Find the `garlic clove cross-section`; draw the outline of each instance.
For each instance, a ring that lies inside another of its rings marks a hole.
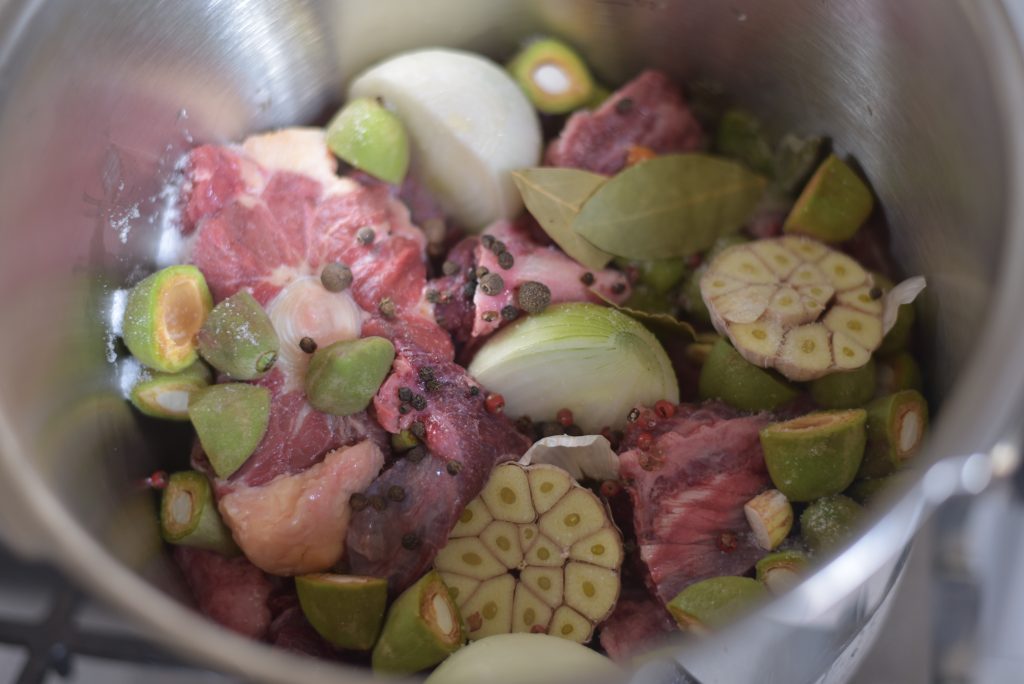
[[[887,299],[883,299],[870,274],[854,259],[808,237],[787,236],[753,241],[728,248],[711,261],[700,283],[701,293],[716,331],[727,336],[745,360],[764,368],[773,368],[792,381],[804,381],[865,365],[892,325],[894,305]],[[900,303],[913,299],[924,287],[924,278],[917,277],[905,282]]]
[[[446,545],[435,558],[435,566],[448,586],[466,622],[470,640],[510,632],[545,633],[583,643],[590,641],[595,627],[609,615],[618,600],[623,553],[622,538],[601,501],[591,491],[579,485],[567,471],[551,465],[526,466],[508,462],[495,468],[482,493],[465,508]]]

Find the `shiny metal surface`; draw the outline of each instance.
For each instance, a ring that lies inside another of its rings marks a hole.
[[[283,654],[226,633],[187,609],[155,531],[152,499],[137,484],[151,469],[184,464],[184,436],[138,420],[121,397],[118,344],[107,321],[113,293],[167,256],[160,228],[169,211],[161,189],[181,154],[192,142],[229,141],[256,129],[322,119],[338,101],[347,77],[381,56],[414,46],[448,44],[504,56],[524,34],[550,30],[578,43],[603,77],[614,83],[646,64],[664,68],[679,78],[713,80],[780,129],[826,133],[861,163],[886,208],[896,253],[909,272],[924,272],[930,280],[923,305],[930,390],[942,400],[920,478],[887,505],[861,540],[787,596],[713,640],[676,647],[669,653],[703,682],[840,682],[870,633],[864,630],[898,576],[903,551],[924,515],[954,492],[974,492],[1017,460],[1016,444],[999,442],[1020,403],[1024,364],[1018,337],[1024,328],[1024,269],[1007,267],[1024,259],[1024,196],[1010,189],[1024,187],[1024,67],[999,2],[959,0],[756,0],[557,0],[512,2],[447,0],[344,2],[238,0],[234,2],[93,0],[87,3],[0,0],[0,231],[0,521],[23,552],[53,559],[149,628],[155,637],[214,666],[266,681],[358,681],[366,675]]]

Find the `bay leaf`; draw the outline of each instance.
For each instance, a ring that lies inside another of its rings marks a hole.
[[[738,163],[706,154],[673,154],[658,157],[625,169],[597,189],[586,201],[573,222],[573,229],[595,247],[613,255],[636,259],[660,259],[685,256],[708,249],[719,236],[737,231],[752,212],[765,190],[766,180]]]
[[[696,337],[696,332],[692,325],[667,313],[653,313],[620,305],[607,298],[595,289],[591,288],[590,292],[606,304],[639,322],[647,328],[664,344],[674,340],[693,341]]]
[[[605,176],[571,168],[538,167],[514,171],[512,176],[527,209],[556,244],[568,255],[589,269],[598,270],[604,268],[611,259],[611,255],[595,247],[575,233],[572,228],[573,222],[585,202],[609,179]]]

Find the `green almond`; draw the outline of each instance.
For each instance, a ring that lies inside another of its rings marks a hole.
[[[374,99],[360,98],[347,103],[329,123],[326,134],[328,148],[338,157],[355,167],[388,183],[399,185],[406,175],[410,160],[410,152],[408,134],[400,119]]]
[[[436,571],[431,571],[403,592],[389,608],[380,636],[372,651],[372,665],[375,672],[383,674],[406,675],[434,666],[462,645],[464,639],[461,616],[447,588]]]
[[[350,415],[366,409],[389,372],[395,356],[394,347],[390,341],[380,337],[367,337],[361,339],[341,341],[319,349],[314,353],[306,373],[305,387],[308,400],[313,407],[322,412],[342,416]]]
[[[805,553],[795,550],[786,550],[771,553],[765,556],[756,563],[755,567],[756,579],[764,584],[773,594],[778,595],[798,584],[808,567],[809,559]]]
[[[156,371],[171,373],[182,371],[197,360],[195,337],[212,308],[212,298],[203,274],[192,265],[176,265],[161,270],[145,278],[132,288],[128,295],[123,321],[123,339],[130,352],[142,363]]]
[[[867,414],[866,430],[867,440],[864,456],[858,475],[863,478],[879,478],[893,473],[908,459],[914,455],[923,441],[928,422],[928,405],[923,396],[915,390],[904,390],[875,400],[865,406]]]
[[[759,581],[746,577],[723,576],[712,578],[695,583],[685,588],[667,604],[667,608],[683,630],[705,633],[714,628],[722,626],[767,596],[766,587]]]
[[[321,573],[295,577],[295,583],[301,609],[309,622],[322,637],[336,647],[353,650],[368,650],[372,648],[381,629],[387,605],[387,583],[386,579]]]
[[[608,179],[604,176],[576,169],[539,167],[512,172],[512,176],[526,207],[553,241],[569,256],[589,269],[598,270],[604,268],[611,259],[611,255],[595,247],[578,235],[573,229],[573,222],[584,204]]]
[[[167,420],[189,421],[188,408],[190,398],[193,393],[210,385],[213,379],[210,369],[201,361],[197,361],[180,373],[146,373],[133,387],[130,394],[130,401],[137,409],[146,415]]]
[[[236,380],[254,380],[263,376],[273,367],[279,351],[280,343],[271,321],[264,309],[249,293],[243,290],[218,303],[210,313],[197,336],[198,350],[201,356],[215,368]]]
[[[857,473],[864,455],[866,412],[862,409],[812,413],[784,422],[771,424],[760,431],[760,439],[766,465],[773,483],[790,501],[804,502],[841,492],[851,484]]]
[[[801,234],[829,243],[841,242],[852,238],[873,210],[874,200],[870,190],[850,167],[834,155],[830,155],[818,168],[799,196],[784,224],[784,232],[790,234]]]
[[[228,383],[214,385],[194,393],[190,400],[188,412],[202,447],[218,477],[227,478],[239,468],[257,448],[267,429],[269,422],[270,394],[266,388],[242,383]]]
[[[769,174],[773,169],[773,153],[760,121],[751,113],[742,109],[734,108],[725,111],[716,130],[715,144],[716,150],[723,155],[740,161],[758,173]]]
[[[182,471],[171,475],[161,497],[161,511],[160,515],[161,533],[164,540],[172,544],[204,549],[227,555],[237,555],[239,550],[218,512],[209,481],[205,475],[195,471]]]
[[[853,500],[846,496],[837,494],[821,498],[810,504],[800,516],[801,535],[809,548],[816,553],[824,553],[835,549],[851,539],[863,512],[863,508]]]
[[[876,365],[873,357],[866,364],[850,371],[835,372],[812,381],[808,385],[811,396],[818,405],[827,409],[843,409],[859,407],[871,400],[876,390]]]
[[[765,179],[733,161],[702,154],[673,154],[660,156],[623,170],[599,188],[585,203],[573,223],[575,232],[599,249],[616,256],[642,260],[682,257],[710,248],[719,236],[737,231],[751,214],[766,188]]]
[[[710,352],[702,365],[698,388],[700,399],[719,399],[736,408],[746,411],[772,410],[795,399],[800,393],[795,387],[775,372],[761,368],[744,359],[726,339],[720,337],[711,347]]]

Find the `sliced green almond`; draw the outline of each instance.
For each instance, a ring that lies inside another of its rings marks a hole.
[[[520,582],[516,586],[512,609],[513,617],[511,632],[546,632],[554,611],[551,606],[531,591],[524,583]]]
[[[593,99],[595,92],[595,82],[583,60],[567,45],[555,39],[545,38],[532,41],[516,54],[508,65],[508,69],[535,107],[541,112],[548,114],[564,114],[583,106]]]
[[[196,336],[212,308],[212,298],[204,277],[198,269],[189,265],[176,265],[161,270],[140,281],[129,292],[123,319],[123,340],[133,356],[146,366],[160,372],[174,373],[184,370],[197,360]]]
[[[506,567],[490,552],[485,544],[477,537],[466,537],[452,540],[437,554],[434,564],[437,569],[443,572],[456,573],[480,580],[486,580],[502,574],[506,571]]]
[[[572,480],[566,480],[561,474],[561,469],[553,466],[539,465],[530,467],[528,471],[530,488],[533,498],[533,502],[537,513],[544,513],[564,496],[573,485]]]
[[[266,388],[242,383],[225,383],[211,386],[193,393],[190,399],[188,414],[204,451],[218,477],[227,478],[237,470],[253,453],[263,438],[269,424],[270,393]]]
[[[411,674],[435,665],[460,647],[463,642],[462,619],[440,576],[435,572],[429,572],[407,589],[397,598],[388,611],[380,636],[372,652],[372,665],[375,672],[394,675]]]
[[[264,376],[275,365],[280,347],[280,342],[273,325],[265,310],[248,291],[242,290],[217,304],[213,308],[197,335],[198,353],[216,369],[236,380],[254,380]]]
[[[578,484],[569,472],[549,464],[504,463],[494,469],[480,496],[466,508],[474,512],[470,519],[455,526],[460,535],[473,531],[475,536],[453,536],[435,558],[435,565],[452,587],[472,640],[507,631],[543,631],[560,637],[559,630],[568,629],[568,638],[582,642],[590,638],[596,625],[609,614],[618,598],[623,551],[621,535],[612,523],[608,511],[594,493]],[[490,520],[485,527],[471,526],[475,518]]]
[[[723,576],[708,579],[692,584],[684,589],[668,603],[667,608],[682,630],[700,634],[705,634],[725,624],[766,597],[767,592],[763,584],[756,580],[744,577]]]
[[[229,531],[219,515],[207,476],[195,471],[184,471],[172,474],[161,497],[160,525],[163,539],[172,544],[204,549],[227,555],[236,555],[239,551]]]
[[[760,439],[766,465],[773,484],[791,501],[804,502],[841,492],[850,485],[857,473],[864,453],[866,412],[862,408],[844,411],[811,413],[789,421],[771,424],[760,431]]]
[[[497,634],[509,633],[512,629],[513,604],[516,582],[511,575],[505,574],[490,579],[482,583],[475,593],[460,607],[469,629],[468,638],[474,640]]]
[[[617,532],[607,528],[603,528],[594,534],[578,541],[571,546],[569,554],[570,559],[595,564],[611,569],[615,569],[621,566],[622,560],[622,549]]]
[[[617,571],[587,563],[572,561],[565,566],[565,599],[567,604],[597,625],[608,616],[617,601],[620,589],[620,579]]]
[[[850,539],[863,513],[863,508],[850,498],[839,494],[835,494],[818,499],[809,505],[800,516],[800,530],[805,543],[814,553],[824,553],[834,550]]]
[[[530,485],[525,470],[518,468],[496,468],[479,497],[496,519],[519,523],[532,523],[536,518],[535,508],[531,498]]]
[[[809,560],[804,552],[792,550],[787,551],[780,551],[766,555],[755,564],[756,580],[762,582],[773,595],[780,595],[799,584],[806,572]]]
[[[528,587],[538,596],[549,605],[554,606],[561,605],[564,601],[563,595],[564,587],[564,573],[561,566],[555,568],[530,565],[523,568],[520,577],[521,583]]]
[[[830,155],[821,164],[802,191],[785,222],[783,229],[787,233],[798,233],[828,242],[842,242],[853,237],[872,211],[874,200],[870,190],[850,167],[834,155]]]
[[[450,538],[469,537],[474,537],[480,534],[493,519],[485,503],[479,499],[473,499],[461,513],[455,526],[449,535]]]
[[[213,380],[212,374],[207,366],[200,361],[197,361],[183,371],[171,374],[158,372],[144,374],[131,390],[130,399],[133,405],[141,412],[148,416],[170,420],[188,421],[188,406],[190,398],[193,393],[210,385]]]
[[[516,567],[523,561],[523,554],[519,539],[519,531],[516,525],[506,521],[496,520],[489,525],[478,537],[499,562],[506,567]]]
[[[593,633],[594,625],[585,617],[570,607],[563,605],[555,611],[548,628],[548,634],[579,643],[585,643],[589,641]]]
[[[336,647],[355,650],[368,650],[372,648],[382,627],[387,605],[387,580],[380,578],[351,576],[322,573],[295,577],[295,585],[302,612],[313,627],[324,639]]]
[[[870,401],[874,394],[876,386],[876,370],[874,360],[869,360],[866,364],[849,371],[836,372],[809,382],[810,395],[821,408],[833,409],[842,409],[859,407]],[[837,348],[833,350],[837,354],[841,351]]]
[[[915,390],[905,390],[873,400],[865,407],[867,414],[866,428],[867,440],[864,456],[858,476],[864,478],[878,478],[891,474],[916,453],[923,441],[928,422],[928,406],[923,396]]]
[[[365,410],[377,392],[391,368],[395,353],[394,347],[390,341],[380,337],[366,337],[360,339],[340,341],[316,350],[313,355],[306,373],[305,388],[308,401],[317,410],[334,415],[346,416]]]
[[[701,369],[698,388],[701,399],[720,399],[741,410],[750,411],[771,410],[796,398],[799,394],[798,390],[776,374],[755,365],[743,358],[726,339],[720,338],[713,346]],[[748,331],[751,336],[757,336],[761,330],[754,328]],[[765,331],[765,338],[770,339],[771,331]]]
[[[808,238],[789,236],[760,240],[731,247],[712,260],[700,280],[701,293],[712,323],[717,331],[729,337],[740,354],[756,366],[776,369],[790,380],[803,381],[819,378],[839,370],[850,370],[864,365],[883,341],[885,308],[874,296],[872,276],[851,257]]]

